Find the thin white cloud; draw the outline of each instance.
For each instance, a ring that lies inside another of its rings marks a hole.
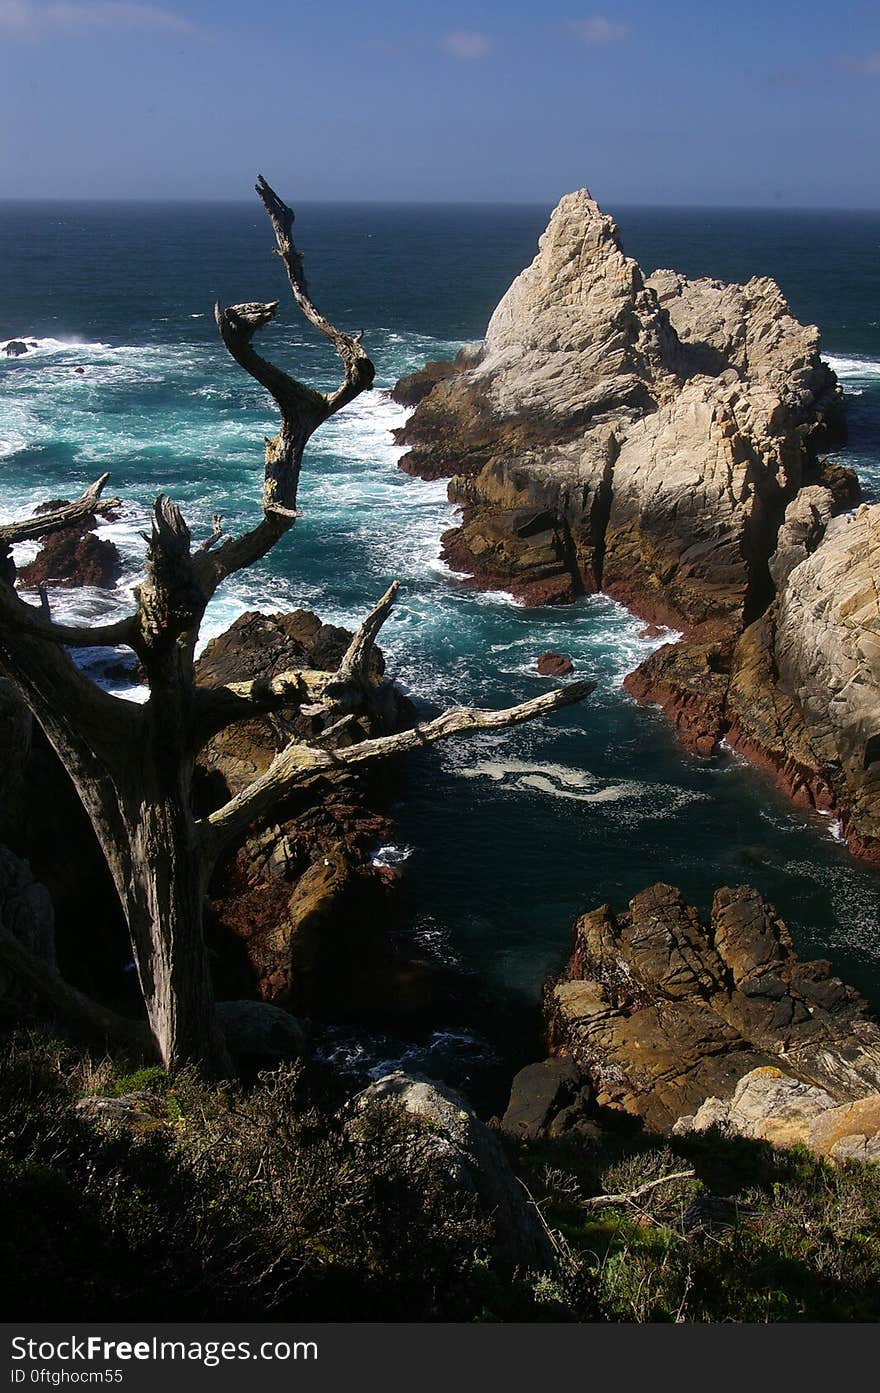
[[[860,56],[843,55],[839,61],[850,70],[863,76],[872,77],[880,77],[880,50],[876,50]]]
[[[183,16],[151,4],[136,3],[132,0],[0,0],[0,34],[6,37],[29,39],[94,31],[147,30],[182,33],[193,31],[194,25]]]
[[[487,55],[491,48],[491,41],[486,34],[474,31],[456,30],[445,35],[441,42],[443,49],[452,56],[463,61],[471,61],[479,59]]]
[[[628,25],[613,21],[602,15],[595,15],[584,18],[567,21],[567,29],[586,44],[592,46],[606,45],[622,41],[628,36],[630,31]]]

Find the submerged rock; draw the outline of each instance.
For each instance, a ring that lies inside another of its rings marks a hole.
[[[628,913],[617,915],[607,904],[576,921],[572,957],[562,976],[546,990],[546,1009],[553,1052],[571,1058],[593,1083],[598,1104],[638,1116],[653,1130],[668,1131],[682,1116],[695,1115],[708,1098],[731,1096],[744,1075],[767,1067],[827,1093],[836,1104],[853,1101],[880,1090],[880,1030],[862,996],[833,976],[827,961],[802,962],[795,953],[786,926],[756,891],[747,886],[717,890],[707,925],[676,888],[659,883],[632,899]]]

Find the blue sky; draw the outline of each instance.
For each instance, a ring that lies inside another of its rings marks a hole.
[[[880,7],[875,3],[768,0],[716,5],[709,0],[600,0],[602,9],[572,0],[416,5],[398,0],[254,0],[247,11],[241,0],[0,0],[0,197],[245,198],[258,169],[299,199],[553,202],[562,192],[585,184],[607,204],[641,203],[880,207]]]

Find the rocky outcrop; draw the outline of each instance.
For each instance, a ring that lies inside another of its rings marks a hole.
[[[26,587],[48,584],[70,588],[84,586],[108,588],[116,584],[122,572],[121,557],[115,544],[97,533],[97,520],[93,519],[76,528],[66,528],[50,533],[43,538],[36,556],[32,561],[18,569],[17,578],[20,584]],[[50,511],[64,505],[69,500],[54,500],[37,508],[36,513]]]
[[[598,1127],[590,1115],[593,1093],[590,1084],[572,1059],[558,1056],[527,1065],[517,1073],[512,1082],[508,1105],[498,1127],[504,1135],[515,1141],[535,1143],[547,1138],[554,1140],[564,1138],[582,1143],[600,1135]]]
[[[372,866],[372,853],[379,842],[390,840],[392,825],[385,811],[388,791],[381,781],[347,776],[326,780],[294,796],[253,827],[233,856],[219,870],[212,888],[212,936],[219,989],[227,996],[255,993],[264,1001],[297,1013],[389,1019],[426,1010],[441,985],[429,966],[398,954],[387,932],[393,872]],[[297,611],[287,614],[246,613],[208,646],[196,665],[197,681],[204,686],[277,675],[294,667],[335,672],[352,636],[347,630],[323,624],[314,613]],[[199,797],[204,808],[216,807],[260,775],[291,736],[310,737],[319,732],[315,717],[274,715],[232,725],[209,742],[199,759]],[[402,728],[413,720],[413,707],[397,688],[383,680],[384,662],[377,651],[372,666],[375,689],[371,713],[347,733],[348,740]]]
[[[660,705],[675,723],[686,745],[700,754],[712,753],[721,739],[770,772],[799,805],[836,814],[850,849],[861,858],[880,863],[880,596],[880,506],[862,506],[854,513],[832,518],[826,489],[807,489],[789,507],[770,566],[779,580],[779,597],[739,635],[727,625],[713,635],[696,629],[683,643],[661,647],[625,680],[627,689],[639,699]]]
[[[561,602],[601,586],[652,619],[682,627],[721,617],[754,618],[772,590],[767,566],[786,505],[817,471],[817,449],[841,425],[840,396],[834,375],[820,360],[818,331],[793,319],[777,285],[765,277],[734,287],[712,280],[691,281],[665,270],[646,279],[635,262],[625,256],[613,222],[583,190],[562,199],[540,241],[537,258],[514,282],[495,310],[482,343],[464,350],[441,372],[435,364],[401,384],[399,399],[419,403],[399,438],[411,447],[400,466],[423,477],[451,476],[450,497],[464,507],[461,526],[443,539],[449,564],[533,602]]]
[[[880,1161],[880,1092],[840,1104],[824,1089],[801,1081],[772,1067],[755,1069],[742,1078],[730,1098],[708,1098],[693,1115],[680,1118],[673,1130],[678,1136],[715,1128],[754,1140],[766,1141],[776,1147],[803,1146],[829,1161]]]
[[[20,340],[11,340],[4,346],[4,351],[7,357],[17,357],[25,355],[28,351],[28,345]]]
[[[800,962],[784,924],[757,892],[747,886],[717,891],[707,923],[673,886],[658,884],[634,897],[626,914],[616,914],[607,904],[579,919],[575,926],[572,958],[562,976],[546,988],[548,1032],[553,1052],[571,1058],[592,1082],[598,1104],[640,1117],[652,1129],[668,1132],[681,1117],[694,1115],[710,1097],[729,1098],[745,1075],[767,1068],[825,1092],[837,1106],[880,1091],[880,1031],[863,997],[832,975],[827,961]]]
[[[563,603],[600,587],[651,622],[680,630],[680,642],[662,647],[627,678],[626,688],[639,701],[660,706],[693,752],[709,756],[725,741],[763,767],[802,805],[836,813],[854,853],[880,861],[880,644],[874,582],[877,556],[873,510],[840,519],[858,500],[855,474],[820,458],[819,451],[843,432],[841,395],[834,375],[820,358],[818,329],[795,321],[776,283],[763,276],[737,286],[660,270],[647,278],[623,252],[614,224],[583,190],[562,199],[540,241],[538,255],[501,299],[482,343],[463,349],[455,362],[407,379],[402,399],[419,402],[399,438],[411,447],[401,467],[429,477],[451,474],[450,497],[462,506],[461,523],[441,540],[446,561],[481,585],[500,586],[530,604]]]
[[[462,1096],[442,1084],[414,1075],[396,1072],[383,1077],[358,1096],[349,1132],[356,1143],[359,1119],[371,1109],[384,1105],[400,1108],[412,1124],[412,1141],[436,1167],[438,1183],[462,1194],[472,1194],[494,1233],[493,1258],[499,1266],[509,1271],[538,1272],[552,1268],[556,1262],[553,1247],[535,1206],[528,1201],[525,1190],[513,1173],[495,1135],[478,1118]]]
[[[536,669],[539,675],[557,678],[568,675],[574,671],[574,665],[571,659],[564,655],[548,651],[539,655],[536,661]]]

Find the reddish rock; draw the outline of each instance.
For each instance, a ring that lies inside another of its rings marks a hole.
[[[48,583],[68,588],[87,586],[110,588],[118,581],[122,569],[120,555],[115,545],[92,530],[63,529],[46,535],[33,561],[18,570],[18,581],[27,587]]]
[[[550,651],[540,654],[535,665],[540,676],[559,677],[568,675],[574,671],[574,664],[570,658]]]
[[[406,407],[414,407],[426,398],[438,382],[455,374],[458,370],[454,362],[444,360],[427,362],[423,368],[399,380],[391,394],[394,401]]]

